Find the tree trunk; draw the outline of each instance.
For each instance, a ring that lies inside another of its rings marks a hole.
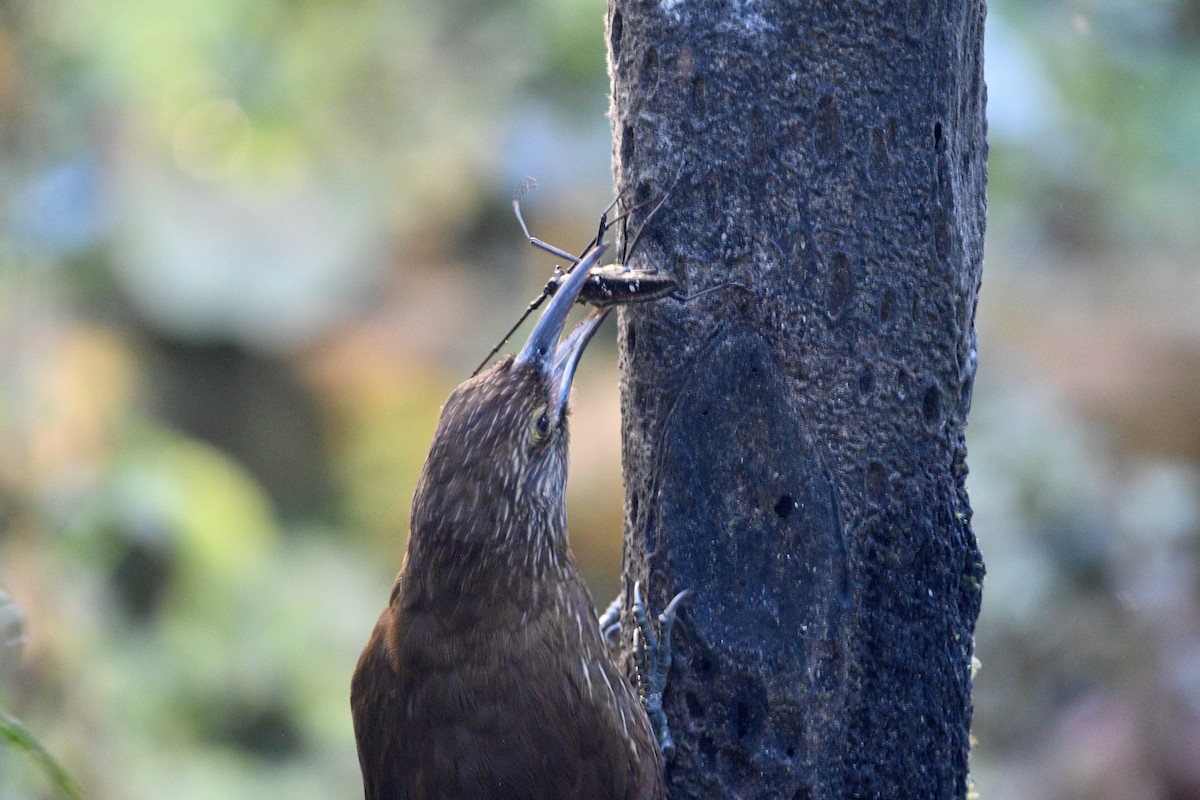
[[[625,307],[620,318],[626,521],[625,585],[642,579],[657,610],[676,589],[693,587],[674,635],[675,661],[665,702],[678,747],[668,774],[673,798],[962,798],[967,790],[973,635],[984,569],[969,522],[964,434],[975,369],[974,315],[981,270],[985,212],[986,152],[982,65],[984,0],[824,1],[609,0],[608,32],[617,184],[640,202],[683,176],[643,236],[631,263],[672,275],[689,298]]]

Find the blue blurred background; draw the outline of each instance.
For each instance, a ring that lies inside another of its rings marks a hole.
[[[347,701],[349,675],[400,564],[411,492],[441,404],[544,283],[555,261],[525,245],[508,203],[523,175],[540,179],[523,208],[537,235],[573,250],[584,245],[612,191],[601,0],[388,0],[215,0],[71,2],[0,2],[0,590],[0,708],[24,719],[94,798],[356,798],[360,790]],[[987,34],[991,167],[989,237],[979,316],[980,368],[969,435],[974,522],[989,570],[977,641],[975,789],[985,799],[1200,798],[1200,110],[1200,0],[993,0]],[[617,591],[621,517],[617,384],[610,322],[577,381],[570,495],[572,539],[600,603]],[[56,791],[28,757],[0,744],[0,799],[53,798]]]

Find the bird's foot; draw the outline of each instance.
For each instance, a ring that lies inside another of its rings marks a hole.
[[[661,751],[665,757],[675,748],[663,706],[663,696],[672,659],[670,643],[671,632],[679,606],[692,590],[687,588],[677,594],[658,617],[658,633],[657,637],[652,629],[639,582],[634,585],[634,601],[632,611],[637,627],[634,633],[634,658],[638,673],[637,680],[639,693]],[[602,631],[604,619],[614,610],[611,605],[602,618]],[[619,602],[616,610],[619,617]],[[619,619],[616,624],[619,631]]]

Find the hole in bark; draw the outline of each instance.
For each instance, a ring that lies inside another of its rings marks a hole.
[[[612,52],[614,62],[618,60],[623,29],[623,17],[618,9],[613,15],[610,28],[610,45]]]
[[[658,57],[656,49],[649,49],[643,61],[642,70],[642,81],[645,86],[653,87],[657,80],[658,72]]]
[[[940,153],[943,149],[943,127],[940,121],[935,123],[933,133],[934,137],[935,151]]]
[[[621,143],[621,156],[622,164],[627,167],[634,157],[635,149],[634,132],[632,126],[627,125],[623,127]]]
[[[735,706],[735,725],[737,737],[740,739],[746,737],[750,732],[752,724],[752,713],[747,703],[739,701]]]
[[[749,678],[736,698],[732,712],[734,727],[737,738],[743,740],[759,733],[764,725],[767,706],[767,700],[765,688],[760,680],[747,676]]]
[[[872,133],[871,147],[870,152],[872,168],[877,178],[887,169],[890,163],[890,158],[886,141],[883,129],[879,128],[875,128]]]
[[[630,518],[632,522],[636,523],[640,502],[639,494],[636,492],[632,492],[630,499]]]
[[[810,787],[806,786],[802,786],[795,791],[795,792],[792,796],[791,800],[813,800],[814,795]]]
[[[839,252],[834,254],[829,275],[827,279],[825,296],[827,313],[832,317],[838,317],[846,306],[852,285],[852,271],[849,257],[844,253]]]
[[[796,503],[793,497],[789,494],[785,493],[779,497],[774,506],[774,511],[780,518],[785,519],[790,516],[796,507]]]
[[[646,208],[650,207],[650,202],[655,193],[654,189],[648,181],[643,181],[639,183],[635,192],[634,201],[635,206]]]
[[[785,753],[788,758],[793,758],[795,755],[795,748],[791,746],[786,748]]]
[[[627,325],[626,340],[626,349],[628,354],[633,355],[636,349],[636,330],[632,322]]]
[[[922,403],[925,420],[928,424],[934,424],[939,420],[941,412],[940,406],[941,404],[940,392],[936,386],[930,386],[925,392]]]
[[[818,155],[824,159],[832,159],[837,152],[840,141],[840,116],[833,97],[825,94],[818,103],[817,122],[817,139],[816,143]]]
[[[875,377],[872,369],[866,368],[858,379],[858,389],[860,401],[866,401],[874,391],[875,383]]]
[[[696,116],[702,118],[707,116],[707,107],[706,84],[705,77],[698,75],[693,78],[691,89],[691,103]]]
[[[894,315],[897,302],[897,297],[895,292],[892,288],[887,288],[884,293],[879,308],[878,317],[881,324],[886,324],[890,322]]]
[[[887,470],[880,462],[872,461],[868,466],[865,478],[865,488],[868,500],[873,503],[879,503],[884,500],[887,490]]]

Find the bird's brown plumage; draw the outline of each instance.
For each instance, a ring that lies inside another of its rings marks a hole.
[[[534,347],[537,330],[518,359],[508,358],[457,388],[446,403],[415,493],[406,558],[390,598],[362,655],[352,681],[352,710],[367,800],[663,800],[662,759],[640,700],[611,658],[598,626],[594,606],[567,543],[564,496],[567,458],[566,393],[579,352],[603,315],[597,314],[581,337],[571,336],[556,353]]]

